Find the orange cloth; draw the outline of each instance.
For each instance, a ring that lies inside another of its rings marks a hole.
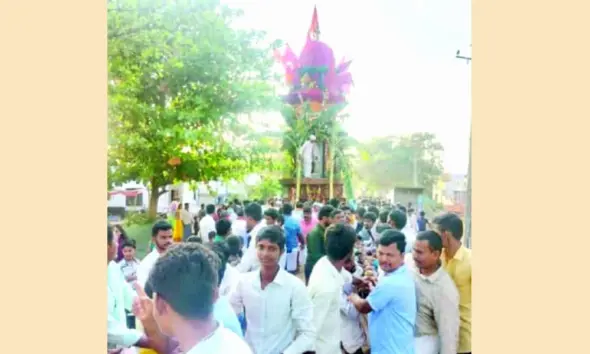
[[[175,217],[175,221],[173,229],[173,240],[176,242],[181,242],[183,238],[183,223],[181,219],[180,212],[180,207],[176,210]]]

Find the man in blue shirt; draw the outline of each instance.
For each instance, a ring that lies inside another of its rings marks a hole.
[[[359,295],[355,294],[350,295],[349,299],[360,313],[369,313],[369,334],[371,342],[371,354],[414,354],[414,330],[417,308],[415,283],[410,272],[404,264],[404,251],[406,247],[405,235],[398,230],[388,229],[381,236],[377,250],[379,264],[384,273],[366,299],[362,299]]]
[[[300,220],[293,216],[292,217],[293,207],[290,203],[285,203],[282,208],[284,219],[284,223],[283,227],[285,232],[286,244],[285,242],[286,252],[286,270],[293,274],[297,273],[298,245],[303,251],[305,242],[301,231]]]

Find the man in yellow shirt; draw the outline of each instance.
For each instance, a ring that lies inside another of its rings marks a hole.
[[[471,354],[471,277],[472,273],[471,262],[471,250],[462,245],[461,240],[463,233],[463,221],[455,214],[451,213],[447,213],[435,218],[432,223],[434,227],[433,228],[442,238],[444,248],[441,257],[443,266],[454,282],[458,290],[460,298],[459,306],[460,314],[460,324],[458,354]]]

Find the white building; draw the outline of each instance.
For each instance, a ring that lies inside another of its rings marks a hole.
[[[176,185],[170,185],[166,187],[166,191],[158,198],[157,213],[167,213],[170,205],[173,200],[177,198],[181,204],[188,203],[190,212],[197,212],[200,208],[200,204],[216,204],[228,197],[233,195],[243,198],[247,197],[247,185],[259,183],[259,177],[256,175],[246,177],[246,182],[231,181],[226,183],[214,181],[208,183],[208,186],[203,183],[198,183],[195,189],[191,189],[190,183],[183,183]],[[108,207],[125,208],[126,211],[134,211],[147,210],[149,206],[149,190],[145,185],[135,182],[129,182],[115,188],[109,192],[108,201]]]

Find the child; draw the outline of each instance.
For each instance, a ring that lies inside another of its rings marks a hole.
[[[136,248],[136,244],[135,240],[128,238],[122,245],[123,259],[120,261],[118,263],[127,282],[132,283],[136,281],[137,279],[136,273],[139,266],[140,262],[135,256]],[[133,314],[126,310],[127,318],[127,324],[128,328],[135,329],[136,322]]]
[[[208,239],[209,243],[213,243],[214,239],[215,239],[216,233],[215,231],[210,231],[208,235]]]
[[[140,261],[135,257],[136,247],[136,242],[132,239],[128,239],[123,243],[122,248],[123,254],[123,258],[118,264],[120,267],[126,280],[131,283],[137,280],[136,274]]]

